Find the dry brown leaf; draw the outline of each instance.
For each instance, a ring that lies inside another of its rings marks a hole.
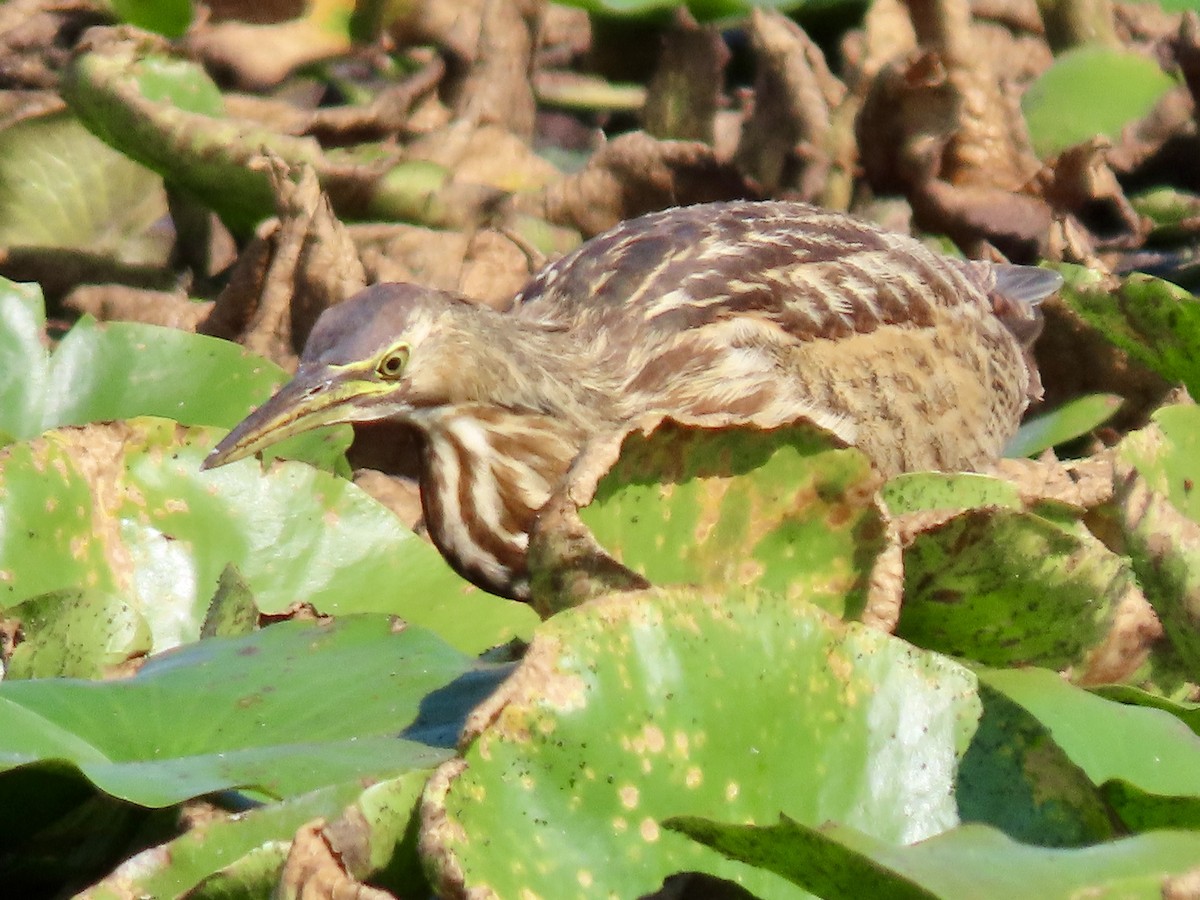
[[[325,821],[317,819],[301,827],[295,834],[276,889],[279,895],[300,900],[396,900],[389,892],[363,884],[349,874],[340,856],[332,846],[325,832]]]
[[[190,300],[185,291],[156,291],[115,284],[100,285],[80,285],[64,298],[63,306],[82,314],[88,314],[101,321],[129,321],[164,326],[194,332],[198,324],[210,314],[213,305],[212,301],[200,302]]]
[[[513,198],[514,210],[577,229],[586,236],[594,236],[626,219],[673,206],[751,197],[756,193],[732,166],[719,162],[711,148],[699,142],[658,141],[643,132],[632,132],[620,136],[605,145],[593,155],[584,169],[549,186],[538,194]]]
[[[473,125],[495,125],[527,140],[532,135],[536,110],[531,79],[538,6],[531,0],[485,0],[481,12],[478,44],[466,74],[459,84],[450,86],[454,117]]]
[[[847,99],[846,87],[831,73],[820,50],[800,27],[781,13],[756,9],[752,14],[750,35],[757,66],[752,115],[745,125],[734,161],[767,195],[779,193],[808,201],[816,200],[825,189],[834,160],[833,111]]]
[[[650,80],[642,113],[643,126],[648,133],[660,139],[695,140],[712,145],[714,141],[714,121],[723,96],[724,68],[732,55],[715,26],[699,26],[684,7],[676,11],[674,25],[663,35],[663,45],[654,74]]]
[[[208,319],[199,327],[202,332],[236,340],[290,370],[294,368],[309,331],[322,311],[362,289],[367,283],[366,272],[347,230],[333,214],[328,198],[321,192],[314,172],[306,166],[295,179],[281,159],[267,161],[277,197],[278,221],[260,227],[256,239],[240,257],[228,287],[219,296]]]

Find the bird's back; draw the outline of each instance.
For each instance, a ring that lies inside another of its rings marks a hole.
[[[622,375],[621,395],[630,414],[650,408],[694,416],[733,415],[761,421],[787,421],[802,412],[864,448],[884,471],[974,468],[998,454],[1039,384],[1024,345],[1036,334],[1037,313],[1028,301],[1051,292],[1056,285],[1053,273],[948,259],[908,236],[891,233],[839,213],[790,202],[735,202],[674,209],[626,222],[540,272],[514,300],[514,314],[569,329],[599,367]]]

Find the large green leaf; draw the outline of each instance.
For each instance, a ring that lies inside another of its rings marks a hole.
[[[479,666],[423,628],[397,628],[395,621],[383,616],[359,616],[326,623],[284,622],[242,638],[214,638],[152,658],[133,679],[111,682],[46,679],[0,683],[0,771],[36,764],[70,764],[105,792],[146,806],[163,806],[222,789],[244,788],[279,797],[294,796],[353,778],[379,778],[429,766],[450,756],[449,749],[397,736],[421,717],[426,731],[431,720],[459,721],[469,705],[456,695],[450,703],[430,698]],[[507,670],[494,667],[491,679],[474,678],[469,689],[477,703]],[[4,777],[22,777],[19,770]]]
[[[757,592],[718,597],[680,588],[607,596],[544,622],[518,672],[478,716],[483,729],[457,760],[440,769],[425,797],[423,843],[446,893],[488,887],[500,896],[633,897],[654,889],[673,871],[703,871],[738,880],[765,897],[791,896],[782,882],[730,863],[658,827],[668,814],[719,815],[743,822],[772,822],[781,810],[805,822],[846,821],[885,840],[916,841],[956,824],[953,785],[958,756],[965,750],[980,710],[972,677],[957,664],[860,625],[844,625],[809,604]]]
[[[1115,140],[1125,125],[1148,114],[1156,102],[1176,84],[1151,57],[1134,52],[1087,45],[1061,54],[1052,66],[1037,79],[1023,95],[1022,105],[1035,151],[1045,158],[1098,135],[1105,135]]]
[[[867,897],[906,900],[1023,900],[1035,896],[1041,900],[1073,900],[1084,897],[1120,897],[1129,900],[1160,900],[1165,877],[1187,873],[1200,857],[1200,834],[1165,831],[1081,849],[1050,849],[1019,844],[998,831],[979,825],[966,825],[910,847],[896,846],[845,825],[811,828],[786,817],[770,827],[722,824],[694,817],[668,819],[667,827],[685,833],[733,858],[770,870],[828,900],[857,900]]]
[[[188,429],[166,420],[147,418],[109,425],[55,430],[37,441],[14,444],[0,456],[0,609],[46,592],[87,585],[102,591],[119,592],[148,622],[156,651],[197,638],[222,570],[231,562],[241,571],[261,611],[278,613],[303,600],[325,613],[388,612],[434,628],[458,646],[475,653],[530,629],[535,618],[529,608],[489,596],[467,585],[428,544],[398,524],[394,516],[350,482],[300,463],[276,462],[264,473],[258,461],[248,460],[201,473],[200,463],[221,433],[213,429]]]

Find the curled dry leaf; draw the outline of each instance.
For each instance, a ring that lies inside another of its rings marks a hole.
[[[731,165],[720,162],[711,147],[698,142],[658,141],[643,132],[631,132],[615,138],[594,154],[583,170],[547,187],[537,194],[514,198],[514,210],[578,229],[586,236],[594,236],[626,219],[673,206],[753,197],[756,193],[742,175]]]
[[[731,54],[717,29],[712,26],[699,26],[684,8],[676,12],[674,27],[666,32],[655,72],[649,83],[642,113],[643,126],[648,133],[660,139],[695,140],[712,145],[714,141],[714,124],[724,88],[724,70]]]
[[[191,301],[183,290],[165,291],[142,289],[120,284],[85,285],[74,288],[63,300],[64,306],[82,314],[88,314],[101,321],[113,320],[139,322],[176,328],[194,333],[199,323],[209,316],[213,303]]]
[[[538,16],[538,5],[530,0],[485,0],[482,7],[477,48],[466,74],[460,83],[449,88],[454,98],[452,105],[455,118],[475,125],[495,125],[527,140],[532,135],[536,108],[530,76]]]
[[[394,895],[384,890],[363,884],[349,874],[339,853],[332,847],[325,831],[326,823],[322,820],[316,820],[300,828],[295,835],[276,888],[278,895],[300,898],[335,897],[341,900],[394,900]]]
[[[336,218],[312,168],[304,167],[296,174],[277,156],[265,160],[277,198],[279,221],[262,229],[254,245],[240,256],[234,274],[200,331],[235,340],[289,369],[293,368],[308,334],[320,313],[366,286],[366,272],[345,226]]]
[[[1052,217],[1049,204],[1025,191],[1041,165],[1031,150],[1015,91],[1006,89],[990,60],[985,39],[972,27],[968,0],[915,0],[907,5],[918,50],[881,64],[878,48],[870,50],[861,64],[866,71],[879,64],[878,74],[871,79],[856,130],[868,180],[879,191],[902,191],[910,198],[918,224],[930,231],[948,234],[971,255],[980,255],[990,243],[1015,259],[1032,259],[1045,254]],[[883,43],[893,53],[905,44],[902,38]]]
[[[848,96],[845,86],[831,73],[820,49],[799,26],[782,14],[757,9],[752,13],[750,35],[757,66],[753,111],[744,131],[734,160],[766,194],[783,194],[812,202],[824,192],[835,163],[847,169],[849,160],[836,158],[835,124],[843,120],[833,114]]]

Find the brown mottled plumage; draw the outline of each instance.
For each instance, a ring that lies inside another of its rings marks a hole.
[[[731,415],[783,423],[804,414],[863,449],[885,474],[918,469],[970,470],[996,457],[1040,387],[1026,351],[1040,320],[1032,302],[1057,289],[1058,276],[1041,270],[959,261],[940,256],[911,238],[806,205],[780,202],[735,202],[674,209],[626,222],[541,271],[501,314],[444,293],[409,285],[377,285],[323,314],[312,332],[295,379],[224,439],[205,463],[208,467],[242,457],[288,435],[333,422],[397,419],[414,425],[424,437],[421,486],[427,525],[438,548],[461,573],[489,591],[524,599],[528,592],[525,552],[533,519],[587,438],[651,410],[697,418]]]

